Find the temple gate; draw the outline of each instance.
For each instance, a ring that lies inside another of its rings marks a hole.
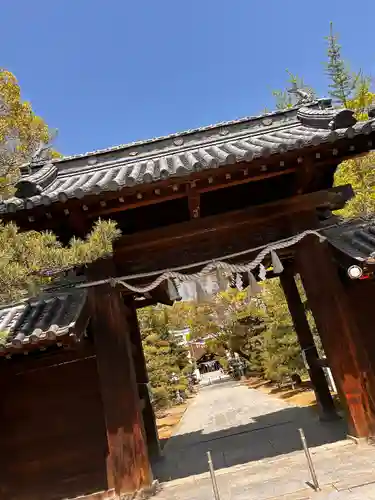
[[[22,230],[51,230],[65,243],[73,236],[84,237],[98,218],[116,220],[123,235],[115,244],[113,256],[88,267],[77,279],[93,286],[59,291],[31,301],[16,317],[12,307],[0,321],[9,334],[6,344],[0,348],[0,383],[3,397],[0,412],[0,453],[7,457],[7,465],[0,470],[0,491],[7,498],[16,500],[73,498],[77,496],[109,498],[147,488],[152,484],[151,457],[159,454],[155,422],[147,388],[147,377],[135,309],[157,302],[171,303],[179,296],[164,283],[148,293],[137,293],[113,280],[119,277],[136,288],[152,281],[166,269],[189,266],[189,272],[200,269],[205,261],[242,262],[241,256],[227,257],[247,250],[246,261],[255,257],[257,249],[308,230],[317,230],[327,238],[322,243],[314,234],[278,252],[285,268],[281,281],[310,373],[323,418],[336,418],[335,410],[294,279],[299,274],[343,403],[347,408],[349,433],[357,437],[372,437],[375,431],[375,362],[371,306],[375,285],[371,278],[375,245],[375,226],[363,219],[342,225],[332,214],[354,196],[350,186],[332,187],[335,169],[342,160],[371,151],[375,138],[375,119],[357,123],[350,110],[334,110],[329,100],[319,100],[292,109],[216,125],[156,139],[36,164],[25,168],[14,197],[0,204],[1,219],[16,222]],[[366,280],[351,280],[346,272],[354,263]]]

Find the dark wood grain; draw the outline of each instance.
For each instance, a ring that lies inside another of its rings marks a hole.
[[[372,436],[375,431],[375,417],[369,399],[368,378],[372,376],[368,369],[367,357],[363,344],[359,341],[360,335],[348,300],[327,243],[320,243],[315,237],[307,237],[299,245],[297,255],[297,269],[301,276],[309,304],[315,320],[329,364],[331,368],[343,402],[347,407],[349,420],[350,432],[357,437],[363,437]],[[308,214],[304,220],[309,219]]]
[[[98,372],[106,425],[108,446],[107,467],[108,488],[114,488],[117,494],[134,493],[143,487],[151,484],[152,479],[146,444],[143,433],[143,425],[131,347],[129,326],[124,304],[120,292],[108,285],[90,288],[89,301],[91,308],[91,330],[93,334],[96,348]]]
[[[337,418],[337,416],[334,404],[323,369],[318,363],[319,357],[315,343],[306,315],[305,308],[302,302],[294,277],[294,270],[292,266],[287,266],[280,276],[280,282],[284,292],[301,348],[305,355],[306,361],[309,367],[309,373],[320,411],[321,418],[326,419],[330,419]]]
[[[13,371],[7,378],[3,368],[1,375],[0,382],[3,403],[0,404],[0,452],[2,457],[0,471],[0,498],[16,500],[60,500],[107,489],[106,466],[105,462],[107,445],[101,397],[98,388],[98,381],[95,357],[73,360],[68,356],[64,363],[61,355],[59,363],[26,369],[16,375]]]
[[[158,458],[161,454],[159,439],[155,415],[151,401],[148,386],[149,380],[142,342],[141,334],[138,322],[136,307],[133,298],[129,296],[124,298],[128,323],[130,328],[130,337],[132,345],[133,358],[138,386],[138,390],[140,397],[143,402],[143,421],[149,455],[153,459]]]

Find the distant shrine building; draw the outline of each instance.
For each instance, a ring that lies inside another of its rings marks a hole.
[[[0,315],[0,329],[9,333],[4,345],[0,345],[0,455],[6,457],[0,469],[0,497],[9,500],[109,499],[149,489],[153,482],[152,464],[159,454],[158,438],[148,388],[148,381],[137,318],[137,308],[156,303],[172,304],[179,296],[165,281],[148,293],[137,293],[109,279],[126,276],[133,289],[153,281],[163,270],[192,265],[187,272],[200,271],[201,263],[217,259],[232,263],[250,262],[258,252],[237,255],[302,233],[307,230],[317,230],[326,237],[322,243],[313,233],[277,252],[284,266],[280,278],[310,373],[322,418],[335,418],[335,409],[294,278],[299,273],[347,416],[348,433],[361,438],[375,435],[375,342],[373,312],[375,293],[375,221],[361,219],[342,224],[331,212],[342,207],[354,195],[351,186],[333,187],[333,175],[340,162],[372,150],[375,143],[375,118],[358,123],[350,110],[334,110],[329,100],[318,100],[287,110],[229,122],[123,146],[31,165],[17,183],[15,196],[0,204],[1,219],[14,222],[23,230],[52,230],[64,243],[74,236],[84,237],[98,218],[116,220],[123,236],[115,243],[113,256],[82,269],[74,279],[98,284],[84,288],[66,287],[29,300],[27,304],[4,309]],[[349,267],[358,279],[348,276]]]

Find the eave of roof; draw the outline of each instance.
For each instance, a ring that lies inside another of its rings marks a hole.
[[[361,265],[375,265],[375,217],[366,219],[362,218],[350,221],[345,224],[341,224],[336,227],[328,229],[323,232],[332,246],[340,252],[352,259],[356,261]]]
[[[338,110],[328,107],[328,100],[321,100],[302,107],[272,113],[254,118],[246,118],[159,138],[66,158],[34,167],[32,175],[23,176],[16,186],[16,196],[0,204],[0,213],[12,212],[74,199],[82,199],[89,195],[96,195],[157,182],[161,180],[187,177],[199,171],[213,169],[241,162],[250,162],[258,158],[266,159],[275,154],[280,154],[326,143],[332,143],[343,138],[369,134],[375,131],[375,119],[357,123],[351,110]]]
[[[8,356],[19,353],[27,353],[31,351],[43,349],[47,346],[78,339],[83,332],[76,332],[75,328],[86,302],[86,290],[73,290],[69,293],[60,293],[53,297],[48,297],[33,299],[23,304],[5,308],[0,310],[0,332],[5,333],[6,337],[0,345],[0,356]]]

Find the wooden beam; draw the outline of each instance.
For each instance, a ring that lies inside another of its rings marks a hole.
[[[158,302],[154,299],[152,298],[146,299],[148,298],[141,300],[135,300],[134,303],[135,305],[133,306],[137,309],[140,309],[146,307],[147,307],[158,304],[156,303]]]
[[[265,173],[249,177],[247,177],[229,182],[219,184],[219,183],[196,189],[200,193],[204,193],[213,191],[221,189],[229,188],[235,186],[249,183],[276,177],[296,172],[296,168],[295,167],[291,168],[285,169]]]
[[[195,219],[200,217],[200,195],[198,191],[194,188],[192,188],[189,184],[188,189],[188,201],[190,217],[191,219]]]
[[[149,198],[133,202],[121,203],[115,206],[109,208],[90,211],[87,218],[95,219],[101,216],[107,215],[113,213],[121,212],[130,209],[134,209],[147,206],[152,205],[163,202],[168,201],[184,198],[186,198],[187,194],[184,190],[183,192],[160,196],[152,196]]]
[[[304,304],[303,304],[295,281],[293,268],[289,265],[284,267],[284,271],[280,275],[280,282],[283,289],[288,306],[298,338],[303,353],[309,368],[310,379],[313,386],[320,413],[321,420],[333,420],[338,418],[331,393],[323,370],[319,363],[319,357],[313,336],[306,316]]]
[[[366,351],[360,341],[360,335],[352,315],[351,306],[346,297],[327,242],[320,243],[316,238],[308,237],[299,243],[297,251],[296,270],[300,273],[307,299],[315,320],[330,367],[343,402],[347,406],[348,412],[350,432],[356,437],[366,437],[373,436],[375,432],[375,412],[369,400],[369,393],[373,393],[373,374],[369,367]],[[312,222],[315,214],[301,214],[300,222],[304,227]]]
[[[235,212],[193,220],[183,223],[122,237],[114,245],[114,256],[119,276],[157,271],[168,268],[187,265],[205,260],[209,261],[232,253],[241,252],[250,248],[254,248],[295,235],[285,214],[289,216],[300,212],[304,207],[308,206],[312,209],[317,205],[340,200],[347,198],[352,191],[345,188],[336,188],[333,192],[320,192],[302,196],[297,199],[285,200],[277,204],[271,204]],[[251,259],[254,255],[249,253],[244,257],[239,257],[231,262]],[[199,268],[189,269],[193,272]],[[319,227],[315,225],[312,229]]]
[[[143,420],[148,449],[151,458],[159,458],[161,454],[159,439],[155,415],[150,397],[149,388],[149,379],[147,370],[146,361],[143,350],[141,332],[139,326],[135,304],[134,300],[130,297],[124,298],[126,306],[127,318],[130,330],[130,335],[133,351],[133,357],[139,394],[141,399],[144,403],[143,414]]]
[[[119,276],[141,273],[147,273],[175,267],[188,265],[205,260],[210,261],[231,253],[239,252],[275,241],[293,235],[281,220],[275,220],[275,225],[244,225],[237,229],[235,236],[232,229],[214,230],[195,234],[176,240],[171,240],[170,244],[166,241],[163,246],[157,242],[143,247],[141,251],[131,248],[128,252],[124,249],[120,252],[114,254]],[[251,259],[255,255],[249,254],[229,261],[238,262]],[[199,266],[189,268],[189,272],[199,271]]]
[[[114,488],[116,495],[120,496],[128,494],[133,494],[143,488],[151,485],[152,478],[143,429],[143,425],[130,339],[130,327],[125,307],[120,292],[109,285],[104,285],[89,288],[89,301],[91,308],[91,326],[95,343],[98,373],[106,426],[108,447],[107,464],[107,473],[108,489]]]
[[[304,163],[300,165],[300,167],[297,171],[295,191],[298,194],[302,194],[306,192],[310,183],[313,179],[316,170],[314,167],[314,162],[309,157]]]
[[[118,239],[115,243],[115,250],[117,254],[132,249],[141,249],[148,246],[152,243],[162,245],[167,240],[170,244],[173,239],[176,243],[181,238],[186,238],[201,233],[252,224],[254,225],[284,216],[289,216],[304,210],[310,210],[321,207],[336,208],[343,207],[346,201],[350,199],[354,194],[350,184],[326,190],[311,193],[237,211],[228,212],[223,214],[211,216],[152,230],[137,233],[133,235],[126,235]]]
[[[91,223],[87,219],[83,213],[78,212],[74,211],[76,212],[70,213],[66,217],[66,221],[73,234],[78,237],[83,238],[89,233],[91,227]]]
[[[206,185],[192,188],[191,183],[187,183],[185,179],[183,184],[175,184],[179,187],[179,191],[168,194],[162,193],[158,196],[154,194],[155,189],[149,193],[146,190],[142,199],[135,199],[135,194],[127,194],[125,203],[113,204],[109,207],[96,210],[91,210],[86,217],[93,219],[113,213],[121,212],[130,209],[134,209],[159,203],[183,198],[187,198],[192,219],[200,216],[200,194],[232,187],[240,185],[285,175],[296,172],[296,167],[285,169],[285,168],[274,171],[243,177],[243,167],[239,172],[241,178],[230,180],[225,180],[225,176],[223,172],[216,170],[213,184]],[[170,189],[170,184],[163,189]]]
[[[360,339],[363,343],[368,354],[369,360],[371,367],[371,372],[375,374],[375,346],[374,323],[375,284],[375,281],[371,279],[361,280],[352,280],[346,277],[344,284],[345,292],[352,307],[352,311],[358,326],[360,337]],[[375,408],[375,397],[372,397],[371,401],[374,408]]]

